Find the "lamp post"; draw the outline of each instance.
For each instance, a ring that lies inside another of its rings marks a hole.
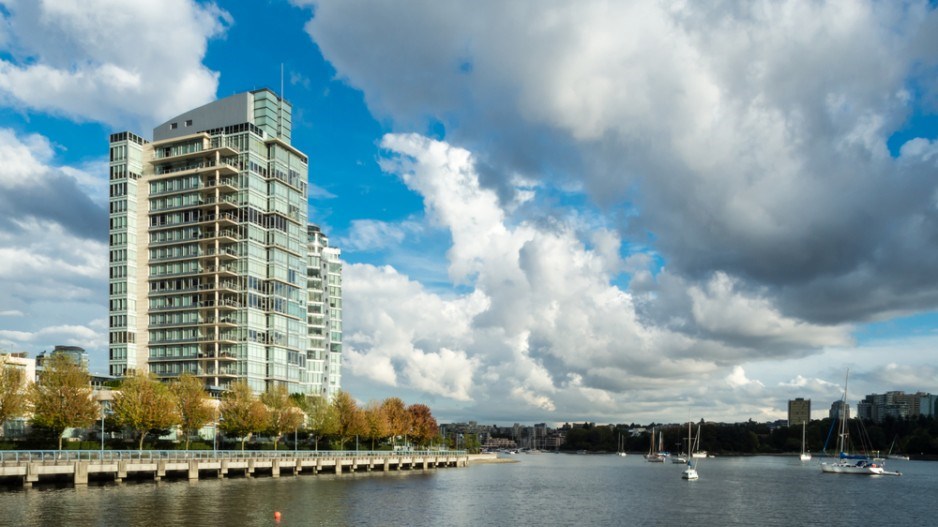
[[[101,457],[103,460],[104,446],[105,438],[104,434],[105,434],[104,428],[105,422],[105,404],[103,400],[101,402]]]
[[[219,419],[217,406],[215,409],[214,416],[215,418],[213,422],[213,451],[217,451],[217,441],[218,423]]]

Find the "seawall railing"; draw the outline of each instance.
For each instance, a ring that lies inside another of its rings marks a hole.
[[[291,475],[327,473],[339,474],[353,472],[387,471],[463,467],[468,464],[469,456],[464,450],[338,451],[271,450],[264,451],[104,450],[39,450],[35,451],[0,451],[0,484],[31,486],[44,480],[69,480],[76,485],[88,484],[89,479],[121,481],[130,477],[139,479],[148,478],[158,481],[164,477],[197,480],[201,477],[212,477],[268,475],[276,478],[285,472]]]

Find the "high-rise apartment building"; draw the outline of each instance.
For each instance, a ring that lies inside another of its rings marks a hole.
[[[796,399],[788,401],[788,422],[789,426],[795,426],[810,422],[811,416],[811,399],[797,398]]]
[[[331,399],[338,391],[341,385],[342,317],[342,290],[340,250],[329,246],[328,238],[317,225],[310,224],[307,229],[308,255],[308,295],[307,314],[309,345],[308,366],[313,393],[321,395]]]
[[[282,383],[293,393],[322,393],[310,364],[322,359],[331,366],[331,355],[310,346],[308,307],[307,157],[291,145],[291,104],[267,89],[233,95],[179,115],[154,129],[152,143],[128,131],[110,135],[110,345],[109,367],[111,375],[120,376],[131,370],[145,369],[166,380],[187,371],[202,378],[210,389],[225,390],[234,380],[245,380],[257,393]],[[341,329],[336,350],[341,353]]]

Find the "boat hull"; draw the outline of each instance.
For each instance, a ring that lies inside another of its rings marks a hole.
[[[820,465],[823,473],[845,474],[862,475],[882,475],[886,472],[883,467],[875,464],[864,464],[838,463],[827,464],[825,463]]]
[[[689,480],[696,480],[700,478],[695,468],[686,468],[682,473],[682,479]]]

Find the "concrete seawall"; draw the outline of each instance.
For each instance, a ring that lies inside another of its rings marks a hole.
[[[129,478],[159,480],[166,478],[197,480],[201,478],[221,478],[236,475],[246,477],[329,473],[336,474],[379,471],[422,470],[451,467],[466,467],[469,462],[468,453],[461,451],[262,451],[0,451],[0,485],[21,485],[27,488],[44,481],[69,481],[75,485],[87,485],[90,479],[120,482]]]

